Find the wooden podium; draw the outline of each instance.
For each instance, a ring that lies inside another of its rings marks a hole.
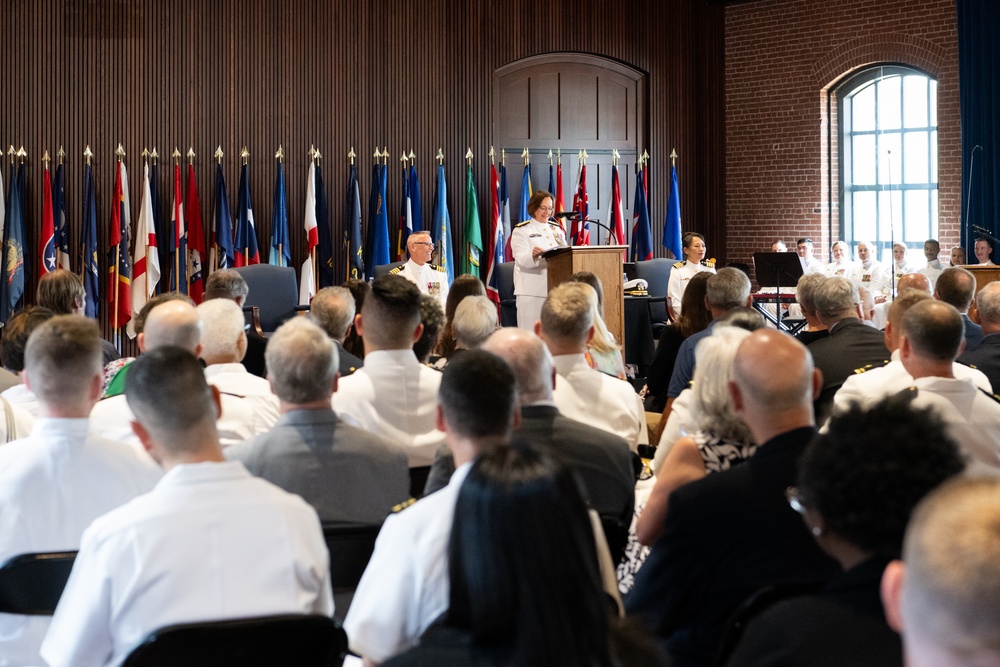
[[[990,282],[1000,280],[1000,266],[987,266],[968,265],[961,267],[970,271],[975,276],[977,285],[976,292],[977,293]],[[552,284],[550,279],[550,290]]]
[[[548,251],[543,255],[547,262],[548,290],[567,281],[574,272],[587,271],[596,275],[601,281],[604,291],[603,299],[604,319],[608,329],[621,344],[624,340],[624,319],[623,254],[629,247],[622,245],[608,245],[604,246],[577,246],[556,248]]]

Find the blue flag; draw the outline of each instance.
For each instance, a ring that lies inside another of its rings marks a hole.
[[[420,191],[418,175],[415,165],[411,163],[409,170],[409,179],[408,190],[411,203],[411,214],[413,231],[421,231],[425,229],[422,222],[422,213]]]
[[[269,264],[280,266],[290,266],[291,258],[289,235],[288,217],[283,169],[283,164],[279,161],[274,194],[272,223],[271,246],[269,256]]]
[[[532,195],[532,189],[530,177],[530,164],[525,164],[522,176],[520,208],[518,214],[518,222],[522,222],[531,219],[527,209],[529,200]]]
[[[366,275],[361,228],[360,192],[356,166],[352,164],[350,168],[347,196],[346,217],[344,228],[347,237],[348,259],[348,279],[361,280]]]
[[[334,263],[334,255],[332,231],[330,226],[329,213],[321,167],[318,163],[315,168],[315,182],[316,214],[318,243],[317,247],[318,283],[320,288],[334,285],[335,276]]]
[[[228,200],[227,188],[221,162],[217,166],[215,190],[215,205],[213,213],[213,230],[210,265],[211,270],[232,268],[234,264],[234,249],[232,233],[232,220]]]
[[[679,201],[677,172],[676,167],[672,165],[671,174],[671,184],[663,230],[663,246],[671,251],[676,259],[683,259],[681,243],[681,215]]]
[[[552,193],[554,201],[556,197],[556,188],[555,169],[554,165],[550,161],[549,168],[549,173],[548,192]]]
[[[408,237],[413,231],[411,208],[411,201],[409,195],[409,181],[407,169],[405,165],[402,170],[402,190],[396,252],[395,250],[396,261],[405,261],[407,250],[406,246]]]
[[[66,216],[66,203],[63,176],[63,165],[59,164],[57,168],[53,189],[54,239],[56,250],[56,267],[71,270],[71,260],[68,223]]]
[[[442,164],[438,166],[436,190],[434,198],[432,235],[438,250],[438,265],[446,269],[449,286],[453,282],[455,273],[449,212],[447,202],[447,189],[444,168]]]
[[[373,169],[373,180],[370,201],[368,229],[365,240],[365,276],[368,281],[374,278],[374,267],[390,263],[390,256],[388,226],[388,220],[385,202],[387,167],[376,163]]]
[[[82,231],[80,263],[85,290],[85,316],[95,318],[98,312],[100,275],[99,270],[95,187],[91,165],[86,164],[84,172]]]
[[[248,165],[244,164],[241,169],[238,198],[238,208],[234,244],[235,266],[240,267],[259,263],[260,260],[253,213],[249,186]]]
[[[6,221],[3,232],[3,274],[2,293],[0,293],[0,318],[4,323],[19,306],[23,295],[25,284],[24,247],[24,219],[22,207],[24,168],[23,164],[19,167],[17,181],[12,178],[8,198],[6,213]]]
[[[645,169],[640,169],[636,180],[633,210],[633,224],[629,254],[629,261],[635,262],[648,260],[652,258],[652,246],[651,229],[645,192]]]

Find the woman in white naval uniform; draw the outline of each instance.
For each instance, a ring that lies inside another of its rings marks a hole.
[[[511,233],[511,246],[515,263],[513,276],[519,328],[533,330],[535,323],[539,320],[542,307],[548,292],[547,275],[547,261],[540,256],[549,249],[567,245],[564,233],[557,223],[550,222],[548,218],[552,214],[554,198],[552,194],[542,189],[533,194],[528,203],[527,210],[532,219],[517,224]]]
[[[701,263],[705,256],[707,248],[704,238],[700,233],[688,232],[682,237],[682,248],[686,261],[674,263],[669,276],[667,294],[667,304],[671,319],[675,320],[681,313],[681,303],[684,292],[690,279],[698,272],[707,271],[715,273],[714,264],[706,265]]]

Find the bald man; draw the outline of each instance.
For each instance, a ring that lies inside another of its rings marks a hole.
[[[932,285],[930,279],[921,273],[911,272],[907,273],[897,273],[895,280],[895,295],[901,294],[907,290],[916,290],[930,295],[932,291]],[[889,309],[892,301],[888,301],[876,304],[871,320],[873,326],[878,329],[884,329],[888,320]]]
[[[737,351],[729,390],[735,409],[748,425],[759,448],[747,463],[689,484],[672,493],[662,535],[637,576],[635,586],[625,605],[629,614],[644,617],[665,642],[676,666],[711,664],[730,615],[747,596],[765,586],[784,583],[825,582],[840,570],[836,563],[820,551],[802,521],[785,499],[785,489],[795,484],[798,459],[815,433],[812,400],[819,392],[823,378],[813,367],[810,353],[801,343],[781,332],[761,328],[746,338]]]

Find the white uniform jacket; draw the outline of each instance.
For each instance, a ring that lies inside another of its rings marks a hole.
[[[515,263],[513,276],[515,295],[524,295],[546,297],[548,292],[546,260],[540,257],[536,258],[532,256],[533,248],[539,248],[546,250],[566,245],[565,235],[557,223],[549,222],[545,223],[530,219],[515,226],[511,233],[511,247]]]
[[[446,269],[430,263],[419,265],[409,258],[405,263],[391,270],[391,274],[398,275],[416,284],[420,292],[437,298],[443,310],[445,310],[449,289]]]
[[[691,278],[699,272],[706,272],[716,273],[715,268],[698,263],[685,262],[676,262],[671,269],[668,281],[667,297],[672,312],[675,317],[681,315],[681,305],[683,294]]]

